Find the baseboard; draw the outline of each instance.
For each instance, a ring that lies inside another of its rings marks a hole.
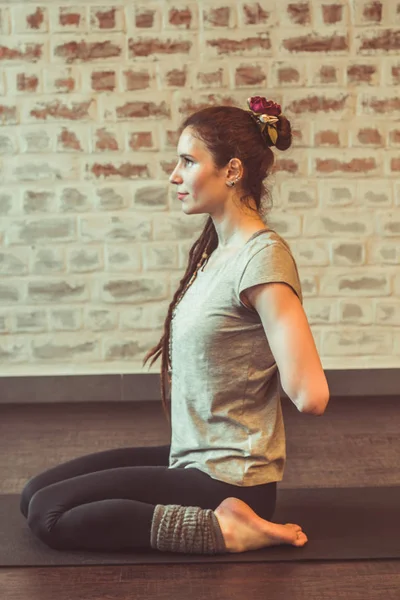
[[[96,375],[24,376],[0,377],[0,404],[73,402],[152,401],[160,401],[160,375],[153,373],[147,374],[112,374]],[[325,370],[331,397],[390,396],[400,396],[400,369],[369,369]],[[282,389],[282,397],[286,396]]]

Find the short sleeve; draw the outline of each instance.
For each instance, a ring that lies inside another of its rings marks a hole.
[[[302,290],[296,263],[291,253],[283,244],[275,242],[260,249],[250,258],[246,265],[239,282],[238,294],[240,299],[240,294],[245,290],[255,285],[265,283],[282,282],[288,284],[293,290],[299,298],[302,304]]]

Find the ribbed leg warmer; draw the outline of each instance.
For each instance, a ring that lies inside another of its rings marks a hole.
[[[215,554],[227,552],[223,536],[217,518],[211,509],[202,509],[198,507],[188,507],[177,505],[156,505],[151,528],[151,547],[163,551],[197,554]]]

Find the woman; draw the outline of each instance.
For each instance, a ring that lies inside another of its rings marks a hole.
[[[189,252],[188,266],[169,308],[161,341],[143,360],[162,358],[161,392],[164,409],[171,418],[171,446],[115,449],[78,458],[49,470],[28,481],[21,495],[21,510],[34,534],[55,549],[80,549],[112,551],[152,548],[165,551],[203,553],[240,552],[278,544],[304,545],[308,539],[299,525],[272,523],[278,481],[282,480],[285,460],[285,437],[279,393],[278,371],[284,390],[302,413],[323,414],[330,394],[304,310],[297,267],[286,241],[263,223],[261,202],[266,192],[263,182],[274,164],[273,146],[283,151],[291,145],[291,128],[279,105],[258,96],[248,99],[248,109],[222,106],[206,108],[190,116],[182,125],[178,148],[179,160],[169,180],[177,186],[184,214],[209,214],[204,230]],[[171,384],[171,402],[166,400],[165,386]]]

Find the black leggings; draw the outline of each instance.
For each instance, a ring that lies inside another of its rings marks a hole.
[[[50,469],[34,477],[27,482],[22,492],[20,506],[21,512],[28,520],[29,528],[48,546],[61,550],[122,551],[132,549],[150,549],[150,535],[153,512],[157,504],[176,504],[184,506],[199,506],[204,509],[215,509],[226,497],[235,497],[244,501],[262,518],[270,520],[275,510],[276,494],[276,482],[249,487],[241,487],[225,483],[215,479],[195,468],[168,468],[170,446],[123,448],[94,453],[77,458]]]

